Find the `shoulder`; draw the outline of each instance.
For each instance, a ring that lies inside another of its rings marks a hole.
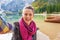
[[[16,26],[19,26],[19,22],[14,22],[15,27]]]
[[[14,32],[15,32],[19,31],[19,22],[14,22]]]

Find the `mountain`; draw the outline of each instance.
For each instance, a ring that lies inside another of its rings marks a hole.
[[[26,4],[30,4],[34,1],[32,0],[13,0],[6,5],[5,3],[1,4],[1,7],[2,9],[7,11],[18,12],[18,10],[21,10]]]

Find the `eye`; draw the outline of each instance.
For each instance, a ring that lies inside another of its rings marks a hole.
[[[29,14],[26,13],[23,15],[27,16]]]

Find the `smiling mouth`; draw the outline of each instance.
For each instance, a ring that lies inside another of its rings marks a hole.
[[[26,19],[26,21],[30,21],[30,19]]]

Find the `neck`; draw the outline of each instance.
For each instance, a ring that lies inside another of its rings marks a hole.
[[[30,25],[31,21],[25,21],[23,18],[24,23],[27,23],[25,24]]]

